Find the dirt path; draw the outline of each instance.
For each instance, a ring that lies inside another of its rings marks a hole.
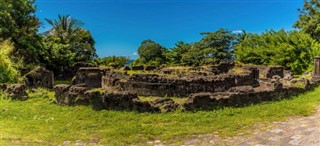
[[[216,134],[212,134],[198,135],[191,139],[185,140],[182,143],[182,145],[193,145],[197,146],[199,145],[203,146],[226,145],[238,145],[245,146],[252,145],[256,146],[271,145],[279,145],[288,146],[292,145],[315,146],[320,146],[320,107],[318,107],[315,114],[307,117],[298,117],[290,118],[284,122],[275,122],[267,126],[256,128],[255,129],[252,134],[232,137],[220,137]],[[162,145],[160,141],[156,141],[152,142],[149,142],[149,144],[154,145]],[[181,142],[179,143],[169,144],[171,145],[181,145]]]

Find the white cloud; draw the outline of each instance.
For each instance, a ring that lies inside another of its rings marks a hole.
[[[138,54],[139,53],[135,52],[134,51],[133,56],[138,56]]]
[[[231,32],[233,33],[237,33],[235,34],[242,33],[244,32],[241,30],[235,30],[233,31]]]

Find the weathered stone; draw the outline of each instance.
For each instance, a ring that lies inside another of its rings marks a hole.
[[[5,91],[7,88],[7,84],[0,84],[0,89],[1,91]]]
[[[26,81],[27,86],[29,87],[36,88],[40,87],[49,88],[53,88],[54,84],[54,76],[53,72],[46,69],[47,68],[40,67],[38,67],[36,68],[25,75]]]
[[[231,69],[235,67],[235,63],[233,62],[225,62],[221,63],[218,65],[211,66],[211,72],[217,75],[218,74],[226,73]]]
[[[284,73],[283,69],[284,71],[283,67],[277,66],[269,66],[267,67],[261,71],[259,72],[261,73],[263,77],[267,78],[271,78],[276,75],[280,76],[282,78],[284,77]]]
[[[104,71],[96,67],[88,67],[84,68],[80,68],[77,73],[75,77],[74,84],[85,84],[86,87],[95,88],[101,88],[102,86],[102,76],[104,75]]]
[[[287,80],[291,80],[295,77],[293,77],[293,73],[290,71],[284,71],[284,78],[282,79]]]
[[[211,96],[213,95],[210,93],[197,93],[195,94],[190,95],[188,99],[183,105],[184,108],[189,111],[198,110],[207,110],[212,109],[214,108]]]
[[[308,79],[300,78],[298,79],[294,79],[290,81],[291,85],[291,86],[300,88],[307,89],[311,88],[311,85],[309,80]]]
[[[94,110],[101,110],[103,109],[102,100],[103,93],[99,92],[101,91],[92,90],[88,90],[90,91],[86,91],[84,94],[85,98],[88,99],[91,105]]]
[[[67,95],[68,92],[70,87],[72,86],[64,84],[60,84],[55,86],[54,85],[53,91],[54,89],[55,95],[56,103],[62,105],[66,105],[67,103],[66,99]]]
[[[128,66],[124,66],[122,69],[122,70],[127,71],[131,70],[132,69]]]
[[[90,103],[90,99],[85,96],[85,92],[91,89],[87,87],[83,87],[82,85],[75,85],[70,87],[68,92],[67,94],[66,103],[69,105],[89,105]]]
[[[132,70],[136,71],[137,70],[144,70],[144,66],[142,65],[138,66],[134,66],[133,65]]]
[[[104,109],[110,110],[129,111],[148,112],[155,112],[159,111],[159,109],[152,107],[150,103],[141,101],[136,94],[122,93],[107,93],[107,92],[103,95],[102,100],[102,105]]]
[[[168,98],[160,98],[156,99],[153,103],[153,106],[156,108],[158,108],[162,110],[162,112],[172,112],[176,110],[179,106],[179,104],[176,104],[172,99]]]
[[[254,88],[251,86],[236,86],[238,87],[233,87],[229,89],[229,92],[244,93],[250,93],[254,92]]]
[[[27,88],[25,84],[12,84],[6,87],[8,88],[5,90],[8,94],[8,97],[13,100],[21,100],[23,101],[28,99],[28,94],[26,92],[26,88]]]
[[[66,68],[61,68],[61,70],[57,73],[55,74],[55,78],[58,80],[71,80],[76,74],[78,70],[82,67],[96,67],[98,66],[89,63],[79,62],[78,62],[74,64],[73,65]]]
[[[157,69],[157,67],[153,66],[146,66],[145,69],[147,71],[152,71]]]

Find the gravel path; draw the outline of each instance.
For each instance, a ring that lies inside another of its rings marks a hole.
[[[216,134],[197,135],[190,139],[185,140],[182,142],[170,144],[171,145],[183,145],[188,146],[192,145],[199,146],[197,145],[205,146],[226,145],[255,146],[271,145],[288,146],[292,145],[315,146],[320,146],[320,107],[318,107],[315,114],[307,117],[296,117],[290,118],[284,122],[274,122],[266,126],[259,126],[259,128],[254,128],[252,134],[248,134],[240,136],[230,137],[220,137]],[[157,141],[148,142],[148,145],[156,145],[158,146],[163,145],[158,139]]]

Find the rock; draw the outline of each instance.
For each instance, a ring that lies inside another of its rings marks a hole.
[[[251,86],[236,86],[238,87],[234,87],[230,88],[228,92],[245,93],[253,93],[254,92],[254,88]]]
[[[283,85],[280,81],[281,77],[277,75],[276,75],[272,77],[271,82],[271,86],[273,90],[281,90],[283,87]]]
[[[271,78],[276,75],[280,76],[282,78],[284,77],[284,73],[283,69],[284,71],[283,67],[279,66],[269,66],[267,67],[263,70],[259,72],[261,73],[263,77],[267,78]]]
[[[155,70],[158,68],[154,66],[146,66],[145,69],[146,71],[150,71]]]
[[[128,66],[126,66],[122,68],[122,70],[127,71],[128,71],[132,69]]]
[[[54,84],[54,76],[53,72],[46,69],[47,68],[40,67],[38,67],[36,68],[25,75],[26,81],[26,85],[29,87],[36,88],[40,87],[49,88],[53,88]]]
[[[142,65],[138,66],[134,66],[133,65],[132,70],[136,71],[137,70],[144,70],[144,66]]]
[[[295,77],[293,77],[293,73],[289,71],[285,71],[284,74],[284,78],[282,79],[287,80],[291,80]]]
[[[0,84],[0,91],[5,91],[7,88],[7,84]]]
[[[70,87],[72,86],[64,84],[60,84],[55,86],[54,85],[53,91],[54,89],[55,95],[56,103],[62,105],[66,105],[67,103],[66,99],[67,97],[67,92],[68,92]]]
[[[155,112],[159,111],[159,109],[152,107],[150,103],[141,101],[136,94],[122,93],[105,93],[102,98],[102,102],[103,108],[109,110],[128,111],[148,112]]]
[[[90,103],[90,99],[89,99],[85,96],[85,92],[89,90],[91,88],[81,86],[81,85],[79,86],[75,85],[70,87],[68,92],[67,95],[66,104],[69,105],[89,105]]]
[[[101,91],[89,90],[90,91],[86,91],[84,94],[87,100],[88,98],[90,102],[90,104],[94,110],[102,110],[103,108],[102,99],[103,93],[99,92]]]
[[[24,84],[11,84],[13,85],[9,85],[5,91],[8,93],[8,97],[12,99],[13,100],[21,100],[23,101],[28,99],[28,94],[26,92],[26,85]]]
[[[71,80],[76,74],[78,70],[82,67],[96,67],[98,66],[89,63],[79,62],[78,62],[74,64],[73,65],[66,68],[64,68],[57,73],[56,72],[55,78],[59,80]]]
[[[187,110],[191,111],[196,110],[209,110],[214,108],[213,106],[212,97],[211,99],[212,94],[210,93],[197,93],[195,94],[191,94],[188,99],[183,105],[183,107]]]
[[[73,84],[75,85],[78,84],[85,84],[86,87],[95,88],[101,88],[102,86],[102,76],[104,75],[104,71],[100,69],[97,67],[86,67],[84,68],[80,68],[76,74],[75,79]]]
[[[179,104],[176,104],[172,99],[168,98],[159,98],[155,100],[153,104],[154,107],[157,108],[161,109],[162,112],[172,112],[176,110],[179,106]]]

